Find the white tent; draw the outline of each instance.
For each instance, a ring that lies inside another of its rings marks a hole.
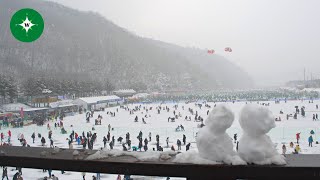
[[[113,95],[109,96],[105,96],[89,97],[79,98],[73,101],[74,104],[81,106],[84,108],[89,109],[93,109],[101,107],[105,107],[107,105],[115,103],[119,103],[123,101],[122,100],[120,97]]]

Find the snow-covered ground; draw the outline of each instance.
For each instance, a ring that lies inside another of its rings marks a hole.
[[[158,133],[160,137],[160,144],[166,152],[171,149],[166,147],[166,138],[169,137],[170,141],[169,146],[173,145],[177,148],[176,143],[178,138],[182,141],[183,133],[187,138],[187,143],[191,142],[191,149],[196,149],[195,136],[199,129],[197,126],[200,122],[194,122],[194,118],[187,109],[192,108],[195,114],[196,110],[200,116],[206,119],[208,110],[210,110],[214,107],[214,103],[208,103],[212,108],[208,108],[203,105],[201,109],[193,103],[186,104],[179,102],[177,111],[173,108],[174,104],[161,104],[161,108],[168,106],[171,111],[161,110],[160,115],[156,109],[160,104],[142,104],[141,110],[136,112],[132,115],[127,111],[118,107],[107,108],[104,112],[95,112],[94,116],[89,123],[86,123],[85,114],[81,114],[67,117],[63,120],[65,129],[69,132],[66,134],[61,134],[59,128],[54,129],[54,122],[50,122],[51,129],[53,132],[54,145],[59,147],[68,148],[68,143],[67,139],[73,130],[80,135],[84,132],[90,131],[97,133],[97,140],[94,146],[94,150],[103,147],[103,136],[107,136],[108,128],[109,123],[114,129],[111,133],[111,137],[115,136],[116,141],[114,149],[122,149],[121,144],[116,140],[120,136],[125,139],[125,134],[129,131],[133,147],[138,145],[138,140],[137,138],[139,131],[143,131],[143,139],[148,137],[150,131],[152,134],[152,140],[149,144],[149,151],[156,146],[155,137]],[[319,99],[313,103],[306,101],[295,101],[281,102],[278,105],[273,102],[259,102],[262,103],[271,103],[268,107],[276,117],[281,117],[282,122],[276,122],[276,128],[272,129],[268,134],[276,145],[278,151],[282,152],[281,147],[284,143],[287,147],[287,153],[290,153],[294,150],[288,146],[290,142],[295,142],[296,133],[301,132],[300,146],[303,153],[310,154],[320,154],[320,145],[314,143],[313,147],[308,147],[308,139],[311,130],[315,130],[314,141],[319,141],[320,137],[320,121],[312,121],[313,114],[320,113],[320,109],[316,110],[316,104],[320,104]],[[46,138],[47,143],[49,145],[47,124],[46,123],[43,127],[32,125],[21,128],[10,128],[12,135],[11,141],[13,145],[21,146],[18,140],[19,134],[23,133],[27,141],[30,146],[42,146],[38,137],[33,145],[31,136],[33,132],[40,133]],[[239,113],[245,102],[227,103],[226,104],[231,108],[235,115],[235,120],[232,126],[227,131],[231,138],[236,132],[238,135],[238,139],[240,139],[242,132],[238,121]],[[39,179],[49,175],[47,172],[43,174],[42,170],[23,168],[23,177],[27,180]],[[83,178],[80,172],[67,172],[63,174],[59,171],[52,171],[61,180],[78,180]],[[298,119],[292,119],[286,120],[286,114],[294,114],[295,110],[294,106],[306,106],[306,117],[302,117],[298,114]],[[182,116],[174,122],[168,122],[168,117],[173,117],[173,110]],[[101,180],[117,179],[117,175],[101,174]],[[102,125],[94,125],[94,120],[99,114],[103,116]],[[176,132],[175,130],[178,125],[184,125],[185,131]],[[8,168],[9,178],[13,176],[16,171],[9,171],[14,168]],[[93,173],[86,173],[86,179],[92,179]],[[3,132],[7,137],[8,128],[2,128],[0,132]],[[76,149],[83,148],[74,141],[73,146]],[[192,116],[192,121],[185,121],[185,116]],[[115,112],[116,116],[112,117],[107,113],[108,111]],[[144,118],[147,124],[143,124],[141,120],[147,113],[148,118]],[[131,109],[141,104],[136,104],[127,106]],[[151,106],[153,108],[147,112],[143,109],[145,105],[148,110]],[[135,115],[139,117],[139,122],[134,122]],[[166,179],[164,178],[152,178],[148,177],[147,179]],[[285,114],[279,114],[281,109]],[[186,150],[184,145],[181,152]],[[92,127],[96,128],[92,131]],[[184,106],[184,111],[181,107]]]

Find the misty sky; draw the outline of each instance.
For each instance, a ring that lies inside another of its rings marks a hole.
[[[52,0],[73,8],[98,12],[118,25],[140,36],[147,37],[184,46],[195,47],[206,49],[213,49],[219,54],[223,55],[241,67],[253,77],[257,84],[264,85],[278,84],[293,79],[303,79],[303,68],[306,67],[308,79],[313,72],[313,77],[320,77],[320,32],[319,18],[320,14],[320,0],[212,0]],[[231,47],[234,51],[229,54],[224,52],[224,47]]]

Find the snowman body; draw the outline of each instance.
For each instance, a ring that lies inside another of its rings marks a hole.
[[[275,127],[275,122],[274,117],[271,112],[267,108],[253,104],[249,104],[244,107],[241,112],[239,122],[243,130],[243,134],[239,141],[239,147],[238,151],[239,155],[242,159],[248,163],[259,164],[259,165],[268,164],[274,164],[281,165],[286,164],[285,159],[282,155],[279,154],[275,148],[273,143],[270,138],[267,134],[271,129]]]
[[[227,130],[232,124],[234,120],[234,115],[231,110],[226,107],[222,105],[218,105],[211,111],[208,117],[205,122],[205,126],[198,133],[196,141],[197,141],[197,145],[200,157],[204,159],[231,164],[238,165],[243,164],[247,164],[242,160],[240,159],[233,149],[233,145],[232,140],[226,132],[226,128]]]

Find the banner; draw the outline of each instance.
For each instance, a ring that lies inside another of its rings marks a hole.
[[[24,118],[24,114],[23,109],[21,106],[20,115],[22,119]]]

